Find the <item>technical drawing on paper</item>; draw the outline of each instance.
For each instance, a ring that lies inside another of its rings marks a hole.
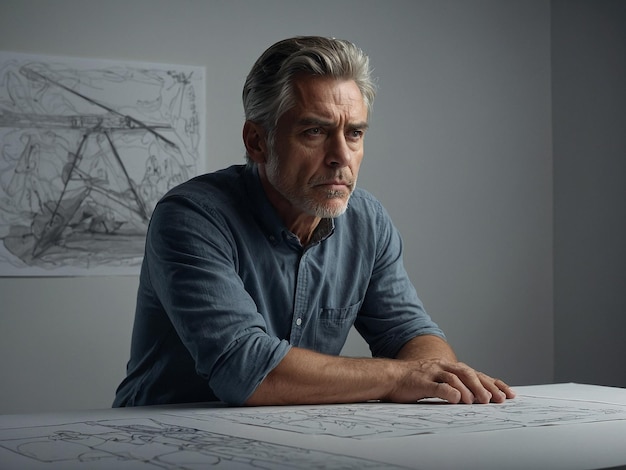
[[[208,467],[222,469],[301,469],[305,470],[328,468],[349,470],[374,469],[382,468],[383,464],[372,460],[284,445],[164,423],[156,419],[137,419],[111,420],[29,427],[0,431],[0,446],[24,458],[58,468],[71,467],[81,464],[90,469],[107,468],[126,468],[123,464],[142,463],[147,468],[194,470]],[[401,469],[405,467],[384,464],[384,468]]]
[[[138,273],[148,221],[155,204],[168,189],[204,170],[204,68],[196,67],[37,56],[0,52],[0,275],[49,275]]]
[[[404,469],[378,461],[369,454],[366,458],[351,450],[362,444],[373,448],[390,439],[427,434],[442,434],[498,431],[516,428],[626,420],[626,406],[613,404],[518,396],[515,400],[496,405],[451,405],[443,403],[424,403],[409,405],[370,403],[365,404],[246,408],[185,408],[158,410],[146,415],[84,419],[50,418],[36,425],[8,425],[6,419],[0,431],[0,467],[10,461],[13,468],[48,468],[52,469],[83,468],[91,470],[134,467],[191,470],[210,467],[234,469],[313,469],[317,468],[354,469]]]
[[[514,400],[495,405],[451,405],[444,403],[423,403],[412,405],[370,403],[366,404],[334,406],[304,407],[265,410],[231,409],[195,411],[193,418],[212,420],[220,418],[237,423],[304,434],[327,435],[338,437],[360,439],[398,437],[425,434],[440,434],[505,430],[514,428],[618,420],[626,420],[626,407],[613,405],[528,397],[518,397]]]

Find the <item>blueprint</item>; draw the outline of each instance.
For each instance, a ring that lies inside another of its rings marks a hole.
[[[224,469],[389,469],[426,468],[419,465],[430,449],[448,449],[451,442],[457,447],[466,442],[498,442],[510,435],[532,429],[571,429],[572,425],[609,424],[626,427],[626,404],[521,395],[502,404],[478,405],[453,405],[439,401],[426,401],[409,405],[372,402],[358,404],[274,407],[179,406],[120,409],[40,415],[0,416],[0,469],[169,469],[193,470],[209,468]],[[512,450],[520,447],[515,436]]]

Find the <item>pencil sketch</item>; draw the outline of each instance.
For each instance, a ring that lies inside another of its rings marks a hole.
[[[171,187],[204,170],[204,70],[200,67],[44,57],[0,52],[0,275],[55,275],[136,273],[142,257],[144,238],[150,216],[156,202]]]
[[[242,424],[305,434],[322,435],[356,439],[389,438],[425,434],[444,434],[495,431],[517,428],[619,420],[626,420],[626,407],[613,405],[528,397],[519,397],[514,400],[496,405],[452,405],[442,402],[428,402],[411,405],[373,403],[337,406],[303,407],[265,410],[231,409],[197,411],[192,415],[196,419],[205,419],[213,421],[217,418]]]
[[[0,446],[25,459],[21,463],[25,465],[28,460],[43,464],[48,468],[69,468],[102,469],[134,467],[141,463],[141,468],[192,470],[208,467],[222,469],[333,469],[353,470],[386,468],[393,470],[404,468],[365,459],[217,433],[184,426],[168,424],[152,418],[107,420],[30,427],[0,431]]]

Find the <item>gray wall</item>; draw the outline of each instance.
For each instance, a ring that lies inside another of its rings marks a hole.
[[[626,2],[620,0],[584,1],[561,0],[553,2],[552,19],[554,146],[555,276],[555,376],[558,381],[572,381],[626,387],[626,75]]]
[[[0,4],[0,48],[11,51],[83,57],[201,65],[207,68],[208,163],[211,170],[242,161],[240,88],[253,61],[272,42],[296,34],[319,34],[352,39],[369,53],[380,85],[359,183],[382,200],[405,237],[405,264],[429,312],[443,327],[462,360],[514,384],[550,382],[553,378],[553,333],[552,162],[550,72],[550,2],[542,1],[371,1],[365,0],[271,1],[59,0],[55,1],[3,0]],[[137,277],[120,277],[0,279],[0,413],[108,407],[127,360]],[[363,344],[352,336],[346,354],[364,354]]]

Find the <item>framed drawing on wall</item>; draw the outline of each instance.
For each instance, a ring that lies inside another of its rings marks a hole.
[[[42,56],[0,52],[0,276],[69,276],[135,274],[139,272],[147,226],[155,204],[168,189],[206,170],[205,127],[205,71],[203,67]]]

